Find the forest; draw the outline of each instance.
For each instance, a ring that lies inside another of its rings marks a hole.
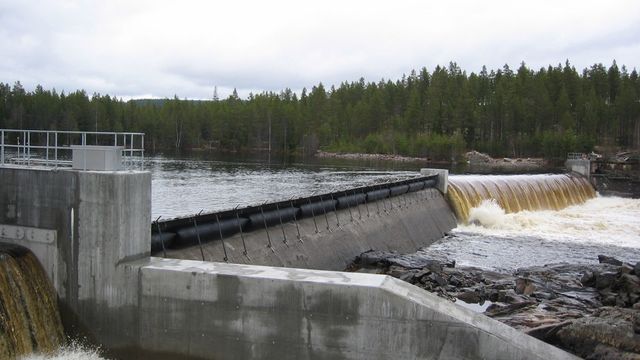
[[[29,92],[18,81],[11,85],[0,82],[0,128],[97,131],[133,131],[146,133],[145,143],[149,151],[180,151],[198,149],[233,152],[268,151],[281,154],[312,153],[319,149],[328,151],[397,154],[447,161],[456,159],[465,151],[473,149],[496,156],[562,158],[569,152],[590,152],[596,145],[618,149],[637,149],[640,145],[640,80],[636,70],[629,71],[625,66],[596,64],[579,72],[568,62],[534,71],[523,63],[514,71],[506,65],[501,69],[467,73],[455,63],[429,70],[423,68],[399,79],[367,82],[362,78],[327,88],[321,83],[298,92],[287,89],[250,95],[244,100],[234,91],[227,99],[219,99],[215,93],[210,100],[164,99],[141,99],[125,101],[109,95],[88,94],[83,90],[66,93],[38,86]]]

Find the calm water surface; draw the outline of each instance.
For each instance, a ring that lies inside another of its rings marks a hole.
[[[369,163],[336,161],[307,163],[277,164],[270,165],[260,161],[224,159],[185,159],[154,156],[146,164],[146,169],[152,172],[152,214],[154,219],[160,216],[165,219],[195,214],[200,211],[209,212],[275,201],[367,185],[404,179],[419,175],[420,164]]]

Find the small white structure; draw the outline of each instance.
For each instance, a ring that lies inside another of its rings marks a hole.
[[[118,146],[97,146],[82,145],[78,146],[72,146],[72,157],[73,161],[72,168],[76,170],[116,171],[122,170],[122,154],[124,147]]]

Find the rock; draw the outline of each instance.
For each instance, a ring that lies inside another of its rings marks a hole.
[[[443,277],[440,275],[436,273],[432,273],[427,276],[432,282],[433,282],[439,285],[439,286],[443,286],[447,285],[447,280]]]
[[[386,273],[387,273],[387,275],[397,278],[399,278],[406,273],[407,273],[407,269],[399,266],[391,265],[393,266],[390,266]]]
[[[505,315],[507,314],[511,314],[529,306],[537,305],[537,302],[533,301],[525,301],[520,303],[508,304],[504,304],[496,303],[492,304],[485,310],[485,314],[492,317]]]
[[[595,276],[594,272],[590,271],[586,271],[581,278],[580,281],[581,282],[583,286],[594,286],[595,284]]]
[[[607,290],[600,292],[602,304],[606,306],[615,306],[617,301],[617,294]]]
[[[562,322],[544,325],[529,329],[524,331],[525,333],[538,339],[543,341],[550,342],[555,342],[557,332],[564,327],[572,323],[572,321],[564,321]]]
[[[467,303],[478,303],[483,300],[481,295],[478,292],[470,290],[468,290],[458,294],[456,297],[461,300]]]
[[[481,303],[487,300],[492,302],[484,313],[508,325],[588,359],[640,359],[640,281],[640,261],[633,267],[608,256],[599,256],[599,264],[554,264],[522,268],[509,274],[468,267],[453,267],[454,262],[445,258],[437,260],[428,256],[401,255],[386,252],[370,252],[362,255],[360,261],[374,265],[382,272],[416,285],[445,299],[470,303]],[[435,253],[435,257],[444,255]]]
[[[635,330],[640,322],[640,311],[634,309],[602,308],[592,316],[584,317],[574,321],[557,332],[557,338],[559,345],[572,351],[578,355],[592,359],[609,359],[616,358],[621,359],[630,352],[636,359],[640,353],[640,336]]]
[[[625,263],[621,265],[618,271],[621,273],[626,274],[633,274],[634,272],[634,268],[630,265]]]
[[[417,278],[421,278],[426,275],[427,275],[432,272],[428,269],[423,269],[419,271],[415,274],[416,279]]]
[[[524,278],[518,278],[517,280],[516,278],[516,283],[515,292],[518,294],[530,295],[536,290],[536,286],[535,285],[530,279]]]
[[[626,273],[621,275],[617,282],[617,288],[621,290],[625,290],[626,292],[635,293],[640,293],[640,277]]]
[[[623,264],[622,261],[619,260],[605,255],[598,255],[599,264],[600,263],[610,264],[612,265],[619,266]]]
[[[459,277],[454,275],[449,278],[449,284],[453,285],[454,286],[463,286],[464,284],[463,280]]]
[[[596,278],[595,283],[595,287],[600,290],[601,289],[610,288],[616,281],[618,273],[614,272],[603,272],[601,273],[596,273],[595,276]]]
[[[408,271],[403,274],[402,274],[398,277],[399,279],[409,283],[414,283],[415,281],[415,271]]]

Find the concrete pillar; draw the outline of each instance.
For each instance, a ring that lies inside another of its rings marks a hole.
[[[591,170],[591,161],[587,159],[569,159],[565,161],[565,166],[568,171],[580,174],[590,180]]]
[[[438,180],[437,187],[442,194],[446,194],[448,187],[448,170],[444,169],[422,168],[420,171],[421,175],[427,176],[432,175],[438,175]]]
[[[51,278],[59,295],[61,314],[67,331],[101,339],[105,344],[114,345],[126,344],[128,337],[136,334],[135,314],[113,316],[114,309],[134,309],[137,304],[138,294],[137,272],[131,272],[124,263],[128,261],[148,256],[150,249],[151,197],[151,177],[149,172],[129,171],[107,172],[2,167],[0,171],[0,228],[5,229],[5,237],[0,232],[0,240],[15,243],[32,249]]]

